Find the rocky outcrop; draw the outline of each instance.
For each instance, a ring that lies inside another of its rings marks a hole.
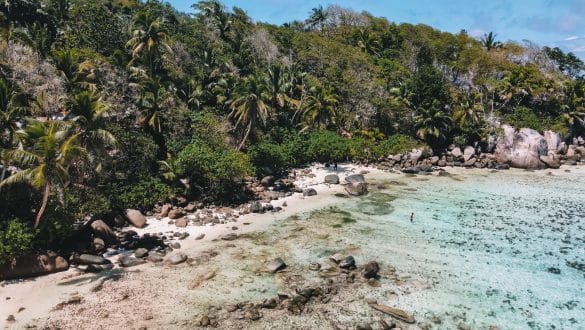
[[[20,278],[25,278],[48,274],[67,270],[69,266],[68,262],[62,256],[51,256],[44,254],[32,254],[17,258],[11,263],[0,265],[0,281],[4,280]]]
[[[543,136],[535,130],[527,128],[523,128],[517,131],[512,127],[503,124],[504,133],[496,147],[495,156],[498,163],[502,164],[509,163],[512,167],[528,169],[542,169],[547,167],[546,163],[541,160],[540,156],[548,156],[548,147],[547,142]]]

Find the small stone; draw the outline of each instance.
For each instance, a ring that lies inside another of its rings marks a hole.
[[[368,323],[361,323],[356,326],[356,330],[372,330],[372,328],[370,324]]]
[[[262,316],[258,309],[254,308],[247,311],[246,310],[245,316],[246,318],[254,321],[260,319]]]
[[[316,262],[313,262],[309,264],[309,270],[316,271],[320,270],[321,268],[321,264]]]
[[[195,240],[200,240],[204,238],[205,236],[205,234],[201,233],[202,234],[198,234],[195,238]]]
[[[353,256],[348,256],[339,263],[339,267],[345,269],[355,269],[356,267],[356,265],[355,260]]]
[[[546,270],[549,272],[555,274],[560,274],[561,272],[562,271],[558,268],[554,267],[550,267]]]
[[[230,233],[230,234],[223,235],[221,238],[222,240],[231,241],[236,240],[238,237],[238,235],[234,233]]]
[[[147,256],[146,260],[153,263],[158,263],[163,261],[163,257],[161,254],[154,252],[150,253],[149,252],[148,258]]]
[[[238,310],[238,306],[236,305],[230,304],[225,306],[224,305],[224,309],[228,312],[233,312],[237,310]]]
[[[133,257],[125,256],[121,256],[118,260],[120,266],[123,267],[131,267],[136,266],[142,264],[146,263],[145,262],[144,260]]]
[[[179,228],[183,228],[187,226],[189,220],[186,218],[185,217],[175,220],[175,226]]]
[[[199,325],[205,327],[210,325],[210,320],[209,316],[205,315],[203,316],[202,316],[199,322]]]
[[[282,258],[278,257],[268,262],[267,263],[265,268],[266,270],[267,271],[271,273],[275,273],[278,271],[283,269],[287,267],[287,266],[283,260]]]
[[[375,261],[370,261],[365,265],[362,273],[364,277],[368,279],[372,278],[376,278],[378,275],[379,269],[380,271],[379,264]]]
[[[339,253],[337,254],[331,255],[329,259],[333,262],[337,264],[339,264],[345,257],[345,256]]]
[[[14,314],[13,316],[12,314],[8,316],[6,320],[7,322],[11,322],[11,323],[16,321],[15,316],[14,318]]]
[[[148,254],[148,250],[144,248],[139,248],[134,251],[135,258],[142,258],[147,256]]]
[[[169,244],[170,247],[174,249],[179,249],[181,248],[181,244],[177,242],[173,242]]]
[[[313,196],[317,195],[317,191],[316,190],[312,188],[308,188],[308,189],[303,190],[303,196]]]
[[[183,254],[180,253],[169,256],[167,259],[167,262],[171,265],[177,265],[182,263],[186,261],[187,260],[187,256]]]

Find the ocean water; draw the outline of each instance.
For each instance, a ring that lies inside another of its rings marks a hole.
[[[368,307],[363,298],[374,298],[380,303],[402,309],[436,329],[454,329],[464,325],[472,329],[489,329],[491,325],[504,329],[585,329],[585,269],[577,269],[585,263],[585,168],[571,167],[568,173],[565,169],[533,172],[518,170],[492,172],[488,170],[460,170],[450,176],[422,175],[416,176],[386,173],[367,176],[371,191],[367,196],[350,198],[319,196],[309,197],[323,199],[322,207],[285,218],[276,216],[270,226],[233,245],[218,242],[217,250],[222,252],[213,259],[218,275],[196,291],[191,289],[183,304],[189,308],[184,314],[203,313],[208,307],[248,301],[258,301],[307,285],[323,283],[324,279],[308,268],[311,261],[327,265],[327,259],[334,253],[353,255],[359,265],[373,259],[381,264],[381,278],[378,285],[371,286],[362,282],[351,285],[323,307],[327,312],[294,315],[268,311],[260,321],[231,321],[222,325],[226,328],[273,329],[330,329],[335,322],[353,328],[361,322],[376,323],[382,315]],[[274,275],[261,271],[264,262],[277,256],[282,257],[288,265],[285,273]],[[418,325],[402,325],[404,329],[420,329]]]
[[[433,320],[440,323],[439,328],[454,328],[462,322],[474,329],[486,329],[493,324],[503,329],[585,329],[585,269],[578,269],[585,261],[585,173],[582,169],[572,168],[570,173],[564,170],[532,172],[517,170],[495,172],[471,170],[450,176],[403,176],[390,179],[381,174],[372,180],[371,186],[383,185],[363,198],[340,201],[331,213],[348,212],[356,222],[344,224],[338,235],[337,246],[352,245],[360,247],[355,258],[377,260],[387,267],[395,267],[405,285],[395,286],[393,290],[380,290],[377,298],[416,314],[418,319]],[[415,217],[410,221],[411,211]]]

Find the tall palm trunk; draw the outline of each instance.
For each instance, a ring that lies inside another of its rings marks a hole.
[[[247,139],[251,130],[252,126],[252,120],[251,120],[248,125],[244,136],[242,139],[242,140],[237,148],[237,151],[240,151],[243,147],[244,146]]]
[[[50,185],[46,182],[44,189],[42,204],[40,209],[35,220],[34,228],[36,229],[37,228],[44,213],[47,205],[50,191]]]

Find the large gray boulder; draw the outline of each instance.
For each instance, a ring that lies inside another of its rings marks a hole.
[[[408,153],[408,160],[413,161],[411,162],[415,163],[422,158],[423,154],[423,150],[419,149],[414,149],[409,152]]]
[[[350,195],[355,196],[360,196],[366,194],[368,190],[367,189],[367,183],[365,182],[351,182],[353,183],[348,183],[345,187],[346,192]]]
[[[142,228],[146,226],[146,219],[144,215],[138,210],[132,209],[127,209],[125,212],[125,216],[128,222],[132,225],[137,228]]]
[[[366,181],[364,175],[360,174],[355,174],[345,177],[345,181],[349,183],[365,183]]]
[[[324,182],[330,184],[339,184],[340,180],[338,175],[334,174],[328,174],[330,175],[326,175],[324,179]]]
[[[498,163],[503,164],[507,163],[516,168],[533,169],[542,169],[547,167],[546,163],[541,160],[540,156],[548,156],[548,148],[547,143],[543,136],[535,130],[527,128],[523,128],[518,131],[507,125],[503,125],[504,134],[500,139],[500,141],[496,147],[495,156]]]
[[[115,233],[104,221],[100,220],[95,220],[90,224],[94,236],[101,238],[105,243],[109,244],[113,244],[117,242],[117,237]]]
[[[12,261],[5,264],[0,264],[0,281],[19,278],[25,278],[48,274],[67,270],[69,266],[68,262],[63,257],[59,256],[55,257],[43,254],[32,254],[19,257]]]
[[[560,133],[555,132],[548,130],[544,132],[544,138],[547,144],[549,154],[552,153],[556,154],[560,152],[562,147],[561,145],[562,141]]]
[[[464,162],[466,162],[468,161],[474,156],[475,152],[475,148],[471,146],[466,146],[464,150],[463,155]]]

